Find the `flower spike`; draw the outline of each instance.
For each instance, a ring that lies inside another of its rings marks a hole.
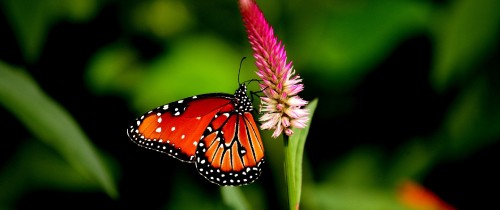
[[[309,119],[307,110],[303,108],[308,102],[297,95],[304,89],[300,76],[296,75],[291,61],[287,62],[286,52],[282,43],[274,34],[273,28],[269,25],[261,11],[254,0],[239,0],[241,14],[242,14],[244,25],[248,34],[248,38],[254,52],[254,56],[258,70],[257,74],[263,81],[260,87],[265,96],[261,98],[261,106],[260,110],[264,115],[258,119],[262,122],[261,129],[274,129],[272,137],[276,138],[283,132],[289,136],[293,134],[292,127],[304,128]]]

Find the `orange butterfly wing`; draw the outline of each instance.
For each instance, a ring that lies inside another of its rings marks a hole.
[[[232,103],[218,112],[208,126],[202,137],[196,153],[196,166],[200,174],[210,181],[220,185],[239,185],[251,183],[257,179],[261,173],[261,167],[264,162],[264,148],[257,126],[251,113],[247,112],[240,114],[233,111]]]
[[[135,120],[127,130],[127,134],[133,142],[143,147],[165,153],[182,161],[194,162],[199,173],[211,182],[221,185],[241,185],[250,183],[256,180],[261,174],[261,167],[264,162],[264,147],[256,124],[251,112],[253,108],[249,99],[246,95],[246,86],[242,83],[234,95],[218,93],[195,96],[187,98],[158,107],[146,113]]]
[[[227,94],[204,94],[206,95],[195,96],[187,98],[158,107],[155,109],[146,113],[135,120],[126,131],[131,140],[140,146],[170,155],[182,161],[193,162],[196,149],[201,137],[207,126],[211,121],[216,113],[223,107],[231,103],[231,95]]]

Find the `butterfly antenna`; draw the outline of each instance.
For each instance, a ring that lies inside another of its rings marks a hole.
[[[240,62],[240,64],[238,74],[238,85],[241,84],[240,81],[240,76],[242,64],[243,62],[246,58],[247,57],[243,57]]]

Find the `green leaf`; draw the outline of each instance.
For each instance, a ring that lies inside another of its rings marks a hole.
[[[37,60],[42,49],[46,38],[53,24],[61,19],[66,18],[76,21],[83,21],[93,17],[98,7],[99,1],[93,0],[45,0],[41,1],[35,0],[5,0],[0,2],[2,9],[5,14],[8,21],[17,38],[23,54],[27,62],[31,63]]]
[[[164,198],[166,205],[161,209],[193,209],[214,210],[223,209],[224,206],[219,195],[215,186],[213,188],[209,187],[204,188],[197,182],[192,179],[200,178],[200,182],[208,182],[197,175],[195,177],[191,177],[188,169],[192,169],[189,167],[177,167],[174,171],[173,181],[168,190],[171,195]]]
[[[249,206],[247,201],[240,187],[221,187],[220,189],[223,200],[226,205],[232,209],[237,210],[242,210],[249,209]]]
[[[392,159],[392,163],[389,170],[386,170],[387,174],[386,176],[390,182],[397,182],[402,179],[421,180],[436,163],[440,155],[442,146],[439,144],[443,143],[437,138],[433,139],[414,138],[405,142],[396,153]]]
[[[331,167],[324,175],[326,179],[325,185],[330,186],[347,186],[353,188],[364,188],[373,187],[379,185],[381,180],[379,179],[383,174],[381,169],[383,161],[383,153],[376,147],[369,145],[363,145],[356,148],[346,155],[339,159],[337,163],[334,163],[335,167]]]
[[[57,0],[59,4],[54,5],[59,11],[61,13],[70,20],[79,22],[80,21],[86,21],[95,16],[99,9],[101,5],[104,1],[92,0]]]
[[[55,16],[51,6],[54,1],[41,1],[19,0],[7,0],[3,1],[3,9],[10,24],[18,40],[20,46],[25,58],[28,62],[32,62],[37,59],[49,30],[53,23]]]
[[[459,0],[450,2],[451,7],[446,10],[443,10],[442,19],[436,26],[434,32],[436,43],[436,47],[435,60],[432,75],[432,81],[437,90],[441,90],[445,89],[449,86],[460,82],[460,80],[466,80],[476,68],[474,68],[483,57],[497,45],[500,27],[500,1],[496,0]]]
[[[110,196],[114,198],[118,195],[115,183],[109,169],[96,149],[82,131],[78,125],[67,111],[43,92],[33,79],[22,70],[13,68],[4,63],[0,62],[0,103],[23,123],[31,133],[46,144],[53,148],[73,167],[84,176],[100,185],[103,190]]]
[[[480,148],[484,148],[500,138],[500,99],[498,96],[500,92],[500,86],[498,86],[497,74],[493,75],[482,75],[476,79],[464,89],[450,109],[448,115],[445,120],[443,129],[446,135],[442,138],[446,141],[445,152],[449,152],[451,156],[462,156],[470,153]]]
[[[136,1],[130,16],[132,26],[139,31],[152,34],[160,38],[165,39],[184,31],[188,28],[193,25],[193,18],[184,1],[178,0],[159,0],[155,1]]]
[[[285,138],[285,168],[288,186],[289,203],[290,209],[299,209],[301,192],[302,182],[302,166],[304,146],[305,144],[310,126],[310,122],[317,105],[318,101],[316,98],[315,100],[311,101],[307,107],[306,107],[309,111],[310,115],[310,119],[308,123],[305,128],[301,129],[293,128],[294,134],[288,139]]]
[[[353,1],[314,1],[310,6],[300,3],[295,4],[296,8],[292,12],[290,24],[293,24],[288,34],[290,38],[287,47],[291,47],[288,51],[294,52],[295,56],[301,59],[301,65],[307,66],[308,71],[314,71],[322,81],[317,83],[331,90],[332,85],[340,89],[344,87],[353,87],[370,70],[380,62],[403,40],[418,33],[422,33],[427,25],[431,8],[430,4],[426,1],[394,1],[390,0],[374,1],[369,0]],[[300,66],[296,66],[298,70],[304,69]],[[301,15],[294,15],[299,11]]]
[[[331,209],[354,210],[378,210],[382,209],[387,210],[410,210],[410,208],[404,206],[397,197],[396,191],[391,189],[369,188],[360,188],[345,186],[338,186],[334,187],[321,185],[314,189],[315,200],[318,202],[319,209]]]
[[[130,93],[135,86],[137,81],[141,78],[144,72],[141,70],[138,55],[132,48],[123,42],[116,42],[101,49],[93,55],[89,62],[86,73],[86,82],[90,90],[94,93],[98,95],[111,94],[116,93],[125,95]]]
[[[52,189],[68,191],[90,191],[100,189],[100,186],[93,180],[87,178],[77,171],[54,150],[41,142],[36,140],[29,139],[21,144],[18,151],[10,158],[7,164],[0,174],[0,186],[2,186],[0,193],[0,204],[10,206],[14,206],[21,196],[30,191],[40,189]]]

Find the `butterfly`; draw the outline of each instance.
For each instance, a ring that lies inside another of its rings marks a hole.
[[[160,106],[135,119],[127,130],[127,134],[133,142],[140,146],[167,154],[182,161],[195,164],[197,171],[210,182],[224,186],[237,186],[251,183],[260,177],[264,160],[264,146],[256,123],[252,115],[253,107],[251,101],[247,95],[247,88],[245,83],[241,83],[233,95],[224,93],[212,93],[194,96],[186,98]]]

